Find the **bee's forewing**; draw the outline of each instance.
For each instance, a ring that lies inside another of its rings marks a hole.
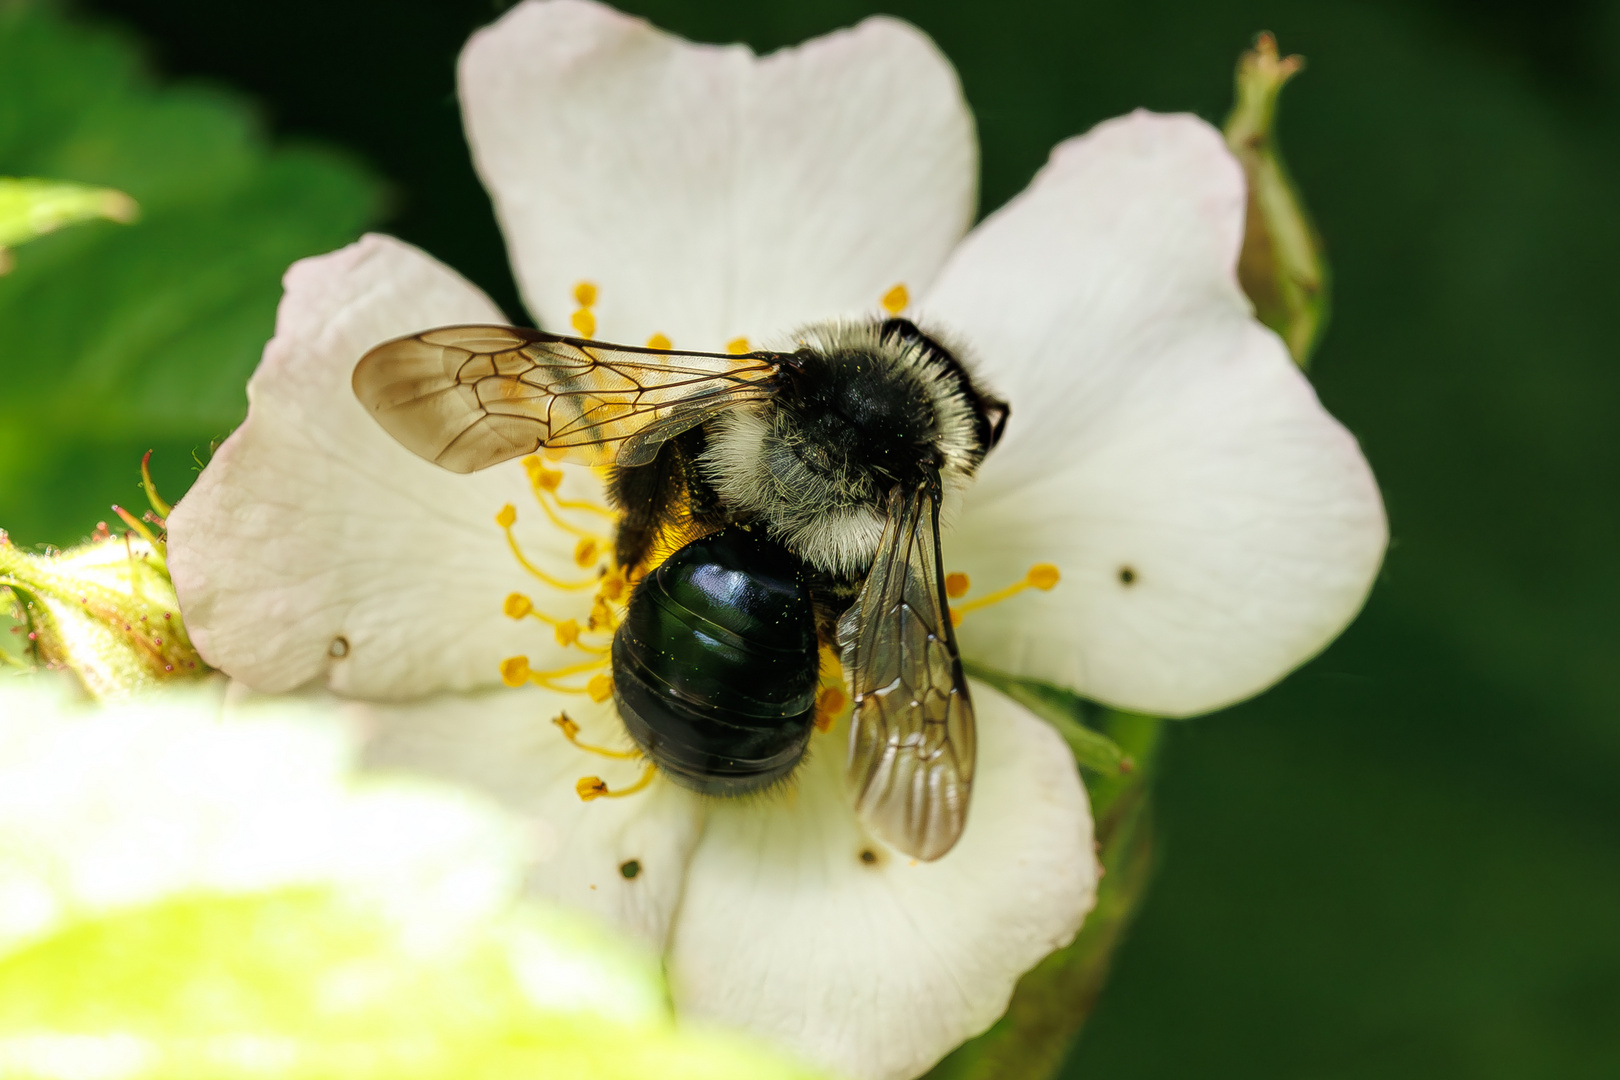
[[[619,347],[518,328],[477,325],[445,327],[390,341],[369,351],[358,363],[352,381],[356,395],[386,431],[409,450],[454,472],[468,473],[544,448],[566,451],[564,458],[590,465],[646,463],[665,440],[736,404],[769,396],[778,366],[773,354],[728,355]]]
[[[976,740],[974,716],[945,600],[938,530],[938,494],[929,490],[904,491],[898,488],[890,494],[885,529],[874,564],[856,602],[842,618],[839,629],[843,665],[853,701],[847,775],[858,815],[878,839],[923,861],[939,858],[953,847],[965,826],[974,771]]]

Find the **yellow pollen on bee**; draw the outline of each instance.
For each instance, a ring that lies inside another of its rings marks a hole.
[[[575,285],[573,292],[573,297],[579,306],[588,308],[594,305],[598,296],[598,288],[594,283],[582,280]]]
[[[646,348],[665,350],[672,348],[672,344],[671,339],[662,333],[654,333],[647,339]]]
[[[885,293],[881,300],[882,307],[891,315],[897,315],[909,305],[909,293],[904,283],[898,283]]]
[[[596,776],[582,777],[576,784],[576,791],[582,801],[588,801],[603,797],[614,798],[628,796],[641,791],[649,786],[656,773],[655,767],[649,764],[639,780],[628,787],[616,790],[610,789],[606,783]]]
[[[602,674],[597,674],[588,681],[585,691],[593,701],[600,703],[609,699],[613,692],[613,682],[610,675]]]
[[[947,596],[952,599],[958,599],[966,595],[972,586],[968,575],[958,572],[953,572],[946,575],[944,584]]]
[[[553,718],[552,722],[559,728],[566,739],[579,749],[613,759],[629,760],[641,757],[640,751],[631,750],[616,750],[582,742],[578,737],[579,725],[565,711]]]
[[[577,565],[583,568],[594,565],[597,560],[598,550],[597,540],[593,537],[587,537],[580,540],[575,549],[574,558]]]
[[[597,597],[594,601],[587,625],[588,630],[597,631],[614,627],[617,620],[611,608],[601,597]]]
[[[1002,589],[971,601],[950,608],[950,617],[953,626],[959,626],[966,615],[1001,602],[1029,588],[1048,591],[1057,585],[1061,578],[1060,570],[1054,565],[1044,563],[1031,566],[1023,579]],[[966,575],[947,575],[946,587],[948,595],[953,599],[966,593]],[[962,576],[964,589],[961,594],[951,592],[951,577]]]
[[[727,343],[726,348],[727,352],[736,355],[744,354],[752,351],[748,338],[740,336],[733,339]]]
[[[571,325],[582,338],[590,338],[594,336],[596,328],[596,320],[594,314],[587,308],[580,308],[574,312],[570,318]]]

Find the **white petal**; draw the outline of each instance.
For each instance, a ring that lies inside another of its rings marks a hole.
[[[493,194],[529,309],[550,329],[568,332],[577,282],[599,285],[596,337],[635,345],[660,332],[681,349],[717,349],[741,334],[760,339],[810,321],[852,312],[877,312],[880,298],[898,282],[917,296],[972,220],[978,158],[972,122],[951,65],[925,36],[907,24],[885,17],[758,59],[744,46],[694,45],[586,0],[529,0],[471,39],[461,58],[460,82],[466,127],[480,173]]]
[[[662,950],[680,897],[687,863],[701,827],[702,808],[698,797],[659,778],[639,794],[582,802],[575,784],[583,776],[598,775],[612,788],[632,785],[643,769],[641,762],[603,758],[570,744],[550,719],[563,711],[581,725],[580,740],[608,748],[631,748],[622,725],[610,706],[537,689],[502,689],[473,696],[448,695],[406,705],[352,704],[349,712],[371,731],[363,759],[370,768],[413,772],[480,788],[530,824],[532,832],[529,888],[536,895],[595,912]]]
[[[569,580],[589,577],[572,562],[576,538],[549,524],[535,505],[523,467],[515,461],[468,477],[451,474],[406,452],[368,416],[349,386],[354,365],[368,348],[396,336],[449,323],[504,321],[490,302],[468,282],[415,249],[388,237],[370,236],[345,249],[297,263],[288,271],[275,334],[250,385],[248,419],[223,445],[169,520],[170,565],[188,629],[205,659],[258,689],[282,692],[323,676],[330,688],[347,695],[389,699],[499,683],[498,664],[506,655],[527,654],[539,670],[587,659],[557,645],[553,631],[531,618],[518,623],[502,615],[503,600],[513,591],[533,595],[535,607],[586,622],[592,593],[554,590],[524,574],[494,519],[504,503],[519,508],[518,538],[532,561]],[[600,501],[600,483],[589,469],[568,467],[562,494]]]
[[[897,855],[867,837],[855,821],[844,786],[840,732],[821,739],[790,793],[759,804],[728,803],[715,807],[692,863],[668,965],[678,1009],[757,1032],[853,1078],[915,1077],[963,1040],[983,1031],[1004,1011],[1018,976],[1071,939],[1094,900],[1097,877],[1088,804],[1069,751],[1051,729],[987,686],[973,684],[980,728],[979,770],[966,830],[955,849],[935,863],[918,863]],[[862,862],[862,851],[877,853],[876,863]]]
[[[1007,437],[989,458],[946,545],[947,568],[969,573],[977,592],[1009,584],[1038,562],[1058,565],[1062,583],[969,615],[959,632],[965,655],[988,665],[1054,682],[1115,705],[1172,716],[1204,712],[1259,692],[1324,647],[1358,612],[1380,563],[1388,533],[1378,489],[1355,441],[1323,408],[1275,335],[1256,324],[1234,275],[1244,221],[1244,179],[1217,132],[1197,118],[1136,113],[1059,146],[1029,189],[980,225],[956,252],[926,304],[930,320],[959,334],[979,358],[984,376],[1012,405]]]

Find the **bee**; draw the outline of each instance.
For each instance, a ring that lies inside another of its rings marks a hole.
[[[621,567],[644,568],[673,535],[684,542],[635,584],[611,650],[615,703],[636,745],[672,781],[707,794],[738,795],[782,782],[804,758],[813,725],[821,642],[837,648],[853,707],[846,774],[857,813],[872,834],[913,857],[931,861],[951,850],[965,826],[975,766],[976,724],[946,599],[940,537],[941,503],[966,486],[1005,428],[1009,407],[981,389],[954,352],[904,318],[813,325],[795,334],[796,349],[723,354],[623,346],[502,326],[450,326],[390,341],[369,351],[354,369],[353,390],[383,428],[410,451],[462,474],[543,449],[583,464],[609,467],[609,495],[622,514],[614,544]]]

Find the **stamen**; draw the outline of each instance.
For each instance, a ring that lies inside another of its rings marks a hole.
[[[996,592],[951,608],[950,615],[953,626],[959,625],[964,617],[971,612],[985,608],[1005,600],[1031,587],[1044,591],[1052,589],[1060,580],[1060,573],[1057,567],[1051,564],[1037,564],[1030,569],[1022,580]],[[947,593],[952,596],[950,578],[958,575],[947,575]]]
[[[829,686],[823,688],[818,694],[816,702],[816,713],[814,723],[817,731],[824,733],[829,730],[847,703],[847,696],[841,687]]]
[[[504,531],[510,548],[514,556],[523,567],[540,580],[553,587],[564,590],[581,590],[589,588],[596,584],[596,579],[588,578],[578,582],[566,582],[556,578],[532,564],[524,555],[512,532],[512,527],[517,518],[515,507],[511,504],[506,504],[496,516],[496,522]]]
[[[587,630],[598,631],[615,628],[617,621],[615,614],[604,600],[599,595],[593,603],[592,610],[587,623]]]
[[[602,674],[597,674],[588,681],[585,691],[594,702],[600,703],[605,701],[611,697],[613,692],[613,682],[610,675]]]
[[[971,586],[968,575],[958,572],[947,573],[945,580],[945,588],[947,595],[950,599],[958,599],[966,595]]]
[[[601,586],[599,590],[599,596],[607,600],[616,602],[622,600],[628,591],[628,579],[623,569],[616,566],[601,578]]]
[[[751,351],[750,343],[746,337],[738,337],[727,343],[726,348],[727,352],[733,354],[744,354]]]
[[[575,549],[574,560],[579,567],[584,568],[594,566],[597,561],[598,549],[598,542],[596,538],[591,536],[586,536],[580,540]]]
[[[612,790],[599,777],[589,776],[581,778],[576,785],[576,791],[582,801],[589,801],[601,797],[616,798],[634,794],[648,787],[656,773],[656,768],[649,764],[640,779],[634,784],[627,788]]]
[[[598,290],[593,283],[586,281],[579,281],[572,292],[574,297],[580,308],[574,312],[570,320],[577,333],[584,338],[590,338],[594,336],[596,328],[596,319],[590,309],[596,302]]]
[[[646,347],[653,349],[667,350],[673,347],[670,339],[662,333],[654,333],[648,339],[646,343]]]
[[[165,548],[145,525],[126,510],[116,504],[112,508],[121,519],[141,536],[160,555],[165,553]]]
[[[551,720],[562,732],[565,738],[577,748],[609,758],[626,760],[637,759],[642,756],[639,751],[633,750],[628,751],[611,749],[581,742],[578,737],[579,725],[563,711]]]
[[[882,306],[890,315],[897,315],[909,305],[909,293],[904,283],[897,283],[881,299]]]

